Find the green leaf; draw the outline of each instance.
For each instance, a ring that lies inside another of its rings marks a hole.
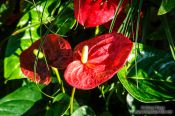
[[[36,41],[34,40],[40,37],[35,33],[32,31],[37,31],[35,30],[29,30],[27,31],[23,34],[24,33],[17,34],[19,35],[12,36],[10,37],[8,42],[5,54],[4,67],[4,76],[6,80],[18,79],[26,77],[22,74],[22,73],[20,69],[20,64],[19,57],[21,52],[31,45],[33,41]],[[31,32],[33,33],[32,35],[28,34]]]
[[[67,7],[64,12],[60,15],[60,19],[59,17],[56,21],[57,32],[56,33],[63,35],[64,35],[71,29],[72,29],[76,22],[76,19],[75,21],[73,10],[68,7]]]
[[[161,6],[160,7],[158,11],[158,15],[162,15],[168,13],[166,12],[170,12],[174,7],[175,9],[175,0],[162,0]]]
[[[62,93],[58,94],[55,98],[54,96],[53,103],[55,102],[58,102],[64,99],[69,100],[69,96],[68,95],[64,93]]]
[[[42,97],[42,96],[35,84],[31,83],[31,84],[26,85],[20,88],[8,95],[1,99],[0,100],[0,115],[3,116],[19,116],[23,114],[33,106],[35,102],[41,99]]]
[[[68,94],[63,93],[59,93],[53,100],[53,102],[51,106],[52,107],[49,107],[46,113],[46,116],[50,116],[50,115],[54,116],[69,115],[70,101],[70,96],[66,95]],[[73,109],[74,111],[79,108],[79,106],[78,102],[74,99],[73,108],[75,109]]]
[[[161,102],[173,100],[175,99],[175,93],[174,95],[175,87],[175,62],[170,55],[164,52],[148,47],[139,44],[138,56],[137,61],[137,73],[136,75],[135,58],[134,49],[129,58],[128,68],[128,70],[126,66],[121,69],[118,73],[119,80],[120,80],[122,84],[129,93],[138,100],[145,102],[152,103],[157,102]]]
[[[52,26],[54,27],[50,28],[51,26],[48,24],[47,26],[43,26],[45,29],[46,27],[46,30],[51,32],[52,33],[56,33],[62,35],[64,35],[73,28],[76,22],[75,17],[74,19],[73,3],[73,2],[69,0],[70,1],[63,3],[65,4],[61,4],[56,17],[55,16],[55,20],[53,20]]]
[[[79,107],[76,111],[75,110],[71,116],[95,116],[95,114],[93,110],[91,110],[93,109],[88,106],[83,106]]]
[[[61,93],[59,94],[54,98],[53,103],[52,105],[46,113],[46,116],[48,116],[52,114],[54,116],[60,116],[64,114],[64,112],[65,114],[67,109],[68,111],[70,101],[70,97],[66,94],[65,93]]]

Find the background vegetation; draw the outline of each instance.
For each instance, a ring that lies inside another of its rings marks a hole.
[[[130,1],[126,10],[126,18],[121,23],[119,32],[130,37],[134,43],[134,47],[126,65],[110,80],[94,89],[85,91],[83,90],[76,90],[73,103],[72,101],[72,87],[65,82],[63,76],[65,70],[59,70],[59,74],[64,84],[65,94],[60,90],[60,86],[57,82],[56,75],[53,71],[52,76],[52,83],[47,86],[36,84],[32,82],[21,73],[20,66],[19,57],[22,51],[26,49],[35,41],[45,35],[50,33],[59,34],[67,40],[68,40],[72,47],[73,48],[80,42],[101,34],[108,33],[109,29],[102,25],[91,28],[85,28],[76,22],[74,14],[73,0],[1,0],[0,3],[0,94],[0,116],[39,115],[54,116],[61,115],[70,115],[70,108],[73,104],[73,116],[94,115],[106,116],[115,115],[126,115],[139,114],[138,111],[144,110],[145,112],[140,114],[148,114],[153,109],[158,112],[157,115],[163,112],[173,115],[175,107],[175,49],[174,45],[175,35],[175,8],[175,0],[139,0],[141,1],[134,0]]]

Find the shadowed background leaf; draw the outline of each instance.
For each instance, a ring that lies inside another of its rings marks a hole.
[[[128,70],[128,72],[126,67],[122,68],[123,69],[118,72],[118,75],[119,79],[127,91],[134,97],[138,100],[144,102],[152,103],[159,102],[163,102],[167,101],[174,100],[175,96],[174,92],[175,90],[175,62],[171,56],[170,54],[155,49],[150,47],[139,44],[138,56],[137,61],[137,74],[135,71],[135,62],[134,64],[135,59],[134,54],[134,50],[132,53],[129,59]],[[137,85],[137,81],[138,83],[138,88]]]
[[[18,89],[4,97],[5,98],[0,99],[0,115],[3,116],[18,116],[23,114],[33,106],[35,102],[41,99],[42,98],[42,94],[41,93],[36,86],[36,84],[32,83],[29,84],[24,86]]]

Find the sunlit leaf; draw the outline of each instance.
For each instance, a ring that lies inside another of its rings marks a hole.
[[[58,13],[58,17],[57,17],[55,22],[56,32],[57,33],[61,35],[65,35],[70,29],[72,29],[76,22],[75,18],[74,17],[73,8],[73,4],[71,1],[69,4],[68,2],[65,6],[64,4],[60,6],[60,9],[63,9]]]
[[[4,76],[7,80],[16,79],[24,78],[25,77],[22,73],[20,69],[20,67],[19,56],[22,51],[32,44],[32,42],[39,38],[38,34],[35,33],[37,32],[32,32],[37,30],[30,30],[30,29],[25,31],[25,34],[21,33],[17,35],[13,36],[10,37],[7,45],[5,57],[4,64]],[[30,36],[30,32],[34,33]]]
[[[1,99],[0,100],[0,115],[3,116],[19,116],[23,114],[33,106],[35,102],[41,99],[42,97],[42,96],[35,84],[31,83],[33,84],[29,84],[18,89],[10,94],[9,94],[3,98]]]
[[[166,12],[170,12],[174,7],[175,9],[175,0],[162,0],[161,6],[160,7],[158,11],[158,15],[162,15],[168,13]]]

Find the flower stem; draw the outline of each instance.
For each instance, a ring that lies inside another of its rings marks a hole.
[[[73,112],[73,104],[75,92],[76,88],[74,87],[72,90],[72,92],[70,102],[70,114],[74,113]]]
[[[114,92],[114,90],[111,90],[107,98],[106,102],[105,106],[106,104],[106,111],[109,111],[109,107],[108,109],[110,99]]]
[[[120,0],[118,4],[118,7],[116,9],[113,20],[112,21],[110,26],[109,33],[111,33],[113,29],[115,22],[117,18],[118,13],[121,5],[122,5],[123,1],[124,0]]]
[[[165,28],[164,28],[166,36],[167,36],[167,38],[171,52],[173,58],[175,61],[175,47],[171,33],[167,20],[166,16],[164,15],[163,14],[162,19],[164,23]]]
[[[137,70],[137,48],[138,50],[137,45],[138,40],[139,34],[138,36],[139,31],[140,19],[140,14],[143,2],[143,0],[140,0],[138,12],[137,22],[136,29],[135,43],[135,57],[136,55],[135,62],[135,67],[136,77],[138,77],[138,76],[137,73],[138,75]],[[138,87],[138,78],[136,82],[137,84],[137,89]]]
[[[57,68],[53,67],[51,67],[54,72],[55,72],[58,82],[61,86],[62,92],[65,93],[65,91],[63,83],[61,79]]]
[[[96,26],[95,31],[95,36],[96,36],[100,33],[100,29],[99,26]]]

